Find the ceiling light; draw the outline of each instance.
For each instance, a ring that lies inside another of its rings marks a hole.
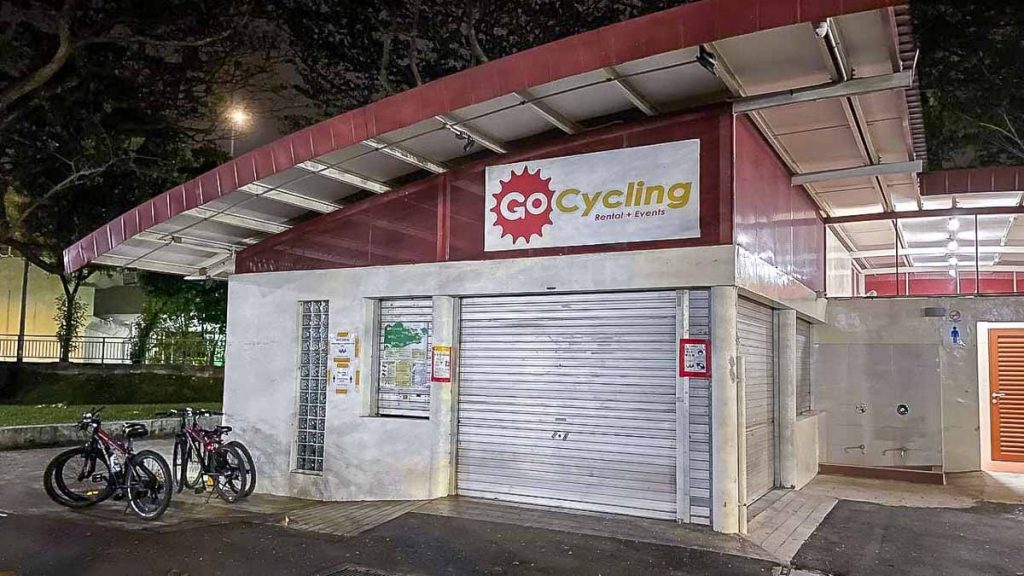
[[[951,231],[957,231],[960,227],[960,221],[956,218],[950,218],[947,224],[947,228]]]
[[[959,247],[959,243],[955,240],[950,240],[946,246],[947,250],[951,252],[955,252]]]

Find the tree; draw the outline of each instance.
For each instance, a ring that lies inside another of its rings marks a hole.
[[[662,0],[581,0],[571,3],[558,0],[525,0],[521,2],[503,2],[496,0],[466,0],[459,2],[439,0],[383,0],[370,6],[359,3],[327,0],[282,0],[269,9],[288,31],[295,63],[302,80],[302,92],[317,105],[321,114],[332,115],[361,106],[380,98],[484,62],[567,36],[676,5],[681,2]]]
[[[1024,97],[1019,84],[1024,75],[1024,4],[1017,2],[931,0],[911,3],[914,27],[921,51],[918,69],[923,91],[924,112],[930,163],[937,168],[967,167],[975,165],[1024,164]]]
[[[70,354],[74,352],[77,344],[75,340],[88,321],[86,306],[76,299],[69,299],[64,295],[59,295],[55,301],[55,307],[54,320],[58,326],[56,334],[60,347],[61,356],[60,360],[65,362],[69,361]]]
[[[278,80],[281,60],[277,30],[262,19],[254,2],[225,0],[167,0],[160,2],[138,2],[131,0],[13,0],[0,6],[0,243],[12,246],[36,266],[61,278],[67,300],[74,303],[81,285],[91,273],[89,268],[68,275],[63,269],[62,250],[126,209],[221,162],[225,156],[214,145],[226,135],[218,119],[228,100],[241,93],[251,100],[260,96],[276,97],[286,84]]]
[[[145,273],[140,275],[140,285],[146,296],[143,313],[136,324],[135,333],[136,342],[132,350],[132,362],[144,362],[150,353],[163,354],[177,362],[213,364],[215,355],[226,337],[227,283],[213,281],[197,282],[159,274]]]

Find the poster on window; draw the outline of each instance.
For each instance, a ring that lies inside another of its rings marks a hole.
[[[400,390],[412,389],[428,386],[430,377],[429,354],[429,322],[394,322],[384,324],[382,338],[379,387]]]

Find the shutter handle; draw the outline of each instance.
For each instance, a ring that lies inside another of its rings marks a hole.
[[[998,399],[1003,397],[1007,394],[1003,392],[992,392],[991,396],[992,398],[992,403],[994,404],[998,404]]]

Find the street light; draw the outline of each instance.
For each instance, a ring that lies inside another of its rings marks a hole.
[[[226,118],[231,129],[230,142],[230,156],[234,157],[235,142],[237,133],[248,127],[252,119],[251,113],[243,106],[234,104],[227,111]]]

